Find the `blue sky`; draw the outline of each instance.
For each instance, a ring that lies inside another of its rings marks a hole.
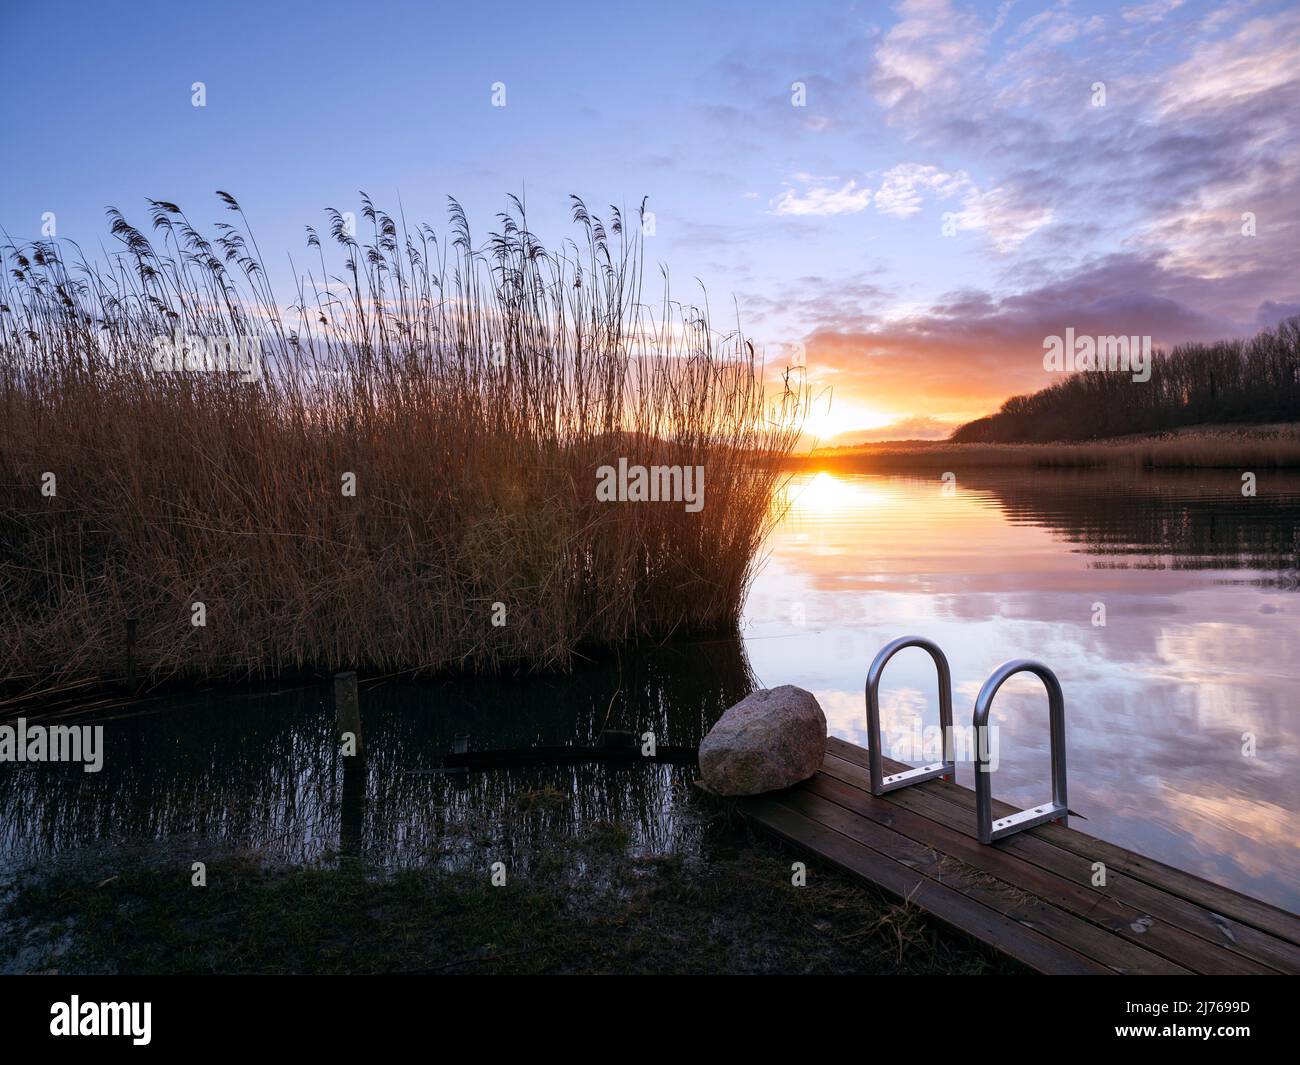
[[[222,220],[216,188],[240,198],[287,301],[290,252],[304,262],[304,224],[322,225],[325,206],[357,210],[359,189],[390,210],[443,227],[447,194],[460,199],[480,234],[489,231],[509,192],[526,196],[534,230],[553,245],[570,232],[568,193],[633,210],[647,196],[656,221],[648,252],[670,268],[677,297],[694,298],[704,283],[715,318],[731,320],[735,300],[744,329],[772,351],[803,343],[810,377],[835,395],[818,428],[825,434],[934,435],[1042,383],[1042,337],[1064,330],[1153,335],[1158,344],[1246,333],[1300,310],[1294,247],[1299,245],[1300,12],[1294,3],[1176,0],[1125,3],[1025,2],[532,4],[19,4],[2,0],[0,81],[0,223],[16,241],[38,238],[44,212],[55,212],[58,234],[90,248],[109,243],[103,210],[112,204],[143,225],[146,196],[179,202],[196,222]],[[205,83],[206,107],[191,106],[193,82]],[[507,106],[492,107],[492,86],[504,82]],[[1243,212],[1256,216],[1255,236],[1241,234]]]

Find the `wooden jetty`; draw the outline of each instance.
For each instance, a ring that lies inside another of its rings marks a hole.
[[[986,846],[977,841],[975,792],[937,777],[875,797],[871,792],[869,751],[832,737],[820,772],[786,791],[736,801],[742,814],[790,843],[926,911],[935,918],[1042,973],[1239,974],[1300,973],[1300,917],[1058,823],[1041,824]],[[1105,887],[1094,887],[1095,863],[1104,863]],[[1002,818],[1018,811],[995,800],[993,814]],[[907,766],[884,758],[889,773],[905,771]]]

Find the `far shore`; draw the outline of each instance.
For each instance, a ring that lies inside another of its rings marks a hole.
[[[1253,426],[1203,425],[1172,432],[1105,439],[1038,443],[956,443],[946,440],[897,440],[819,449],[789,457],[787,467],[802,471],[823,470],[844,472],[907,469],[947,469],[951,467],[1027,467],[1049,469],[1186,469],[1207,468],[1257,469],[1300,468],[1300,423],[1277,423]]]

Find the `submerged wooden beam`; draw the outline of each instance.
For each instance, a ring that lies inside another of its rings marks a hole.
[[[512,749],[480,751],[451,751],[444,757],[444,768],[499,769],[546,765],[566,765],[596,762],[627,764],[638,762],[696,765],[698,757],[698,747],[658,745],[654,755],[643,755],[639,748],[618,745],[592,747],[574,746],[540,746]]]

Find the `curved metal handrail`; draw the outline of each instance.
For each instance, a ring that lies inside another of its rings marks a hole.
[[[955,772],[955,762],[952,756],[952,682],[948,660],[936,643],[920,636],[904,636],[890,642],[875,657],[868,672],[865,691],[869,746],[869,766],[872,794],[879,796],[896,789],[941,776],[952,777]],[[917,647],[927,650],[934,662],[938,673],[939,717],[944,747],[942,761],[884,777],[880,732],[879,683],[885,666],[896,653],[908,647]]]
[[[1033,826],[1057,819],[1065,821],[1068,813],[1067,803],[1064,698],[1060,683],[1054,672],[1042,663],[1024,658],[1004,662],[988,677],[977,696],[972,719],[975,754],[976,815],[979,842],[986,844]],[[1032,672],[1042,680],[1048,693],[1051,754],[1052,802],[993,821],[987,723],[993,700],[1002,685],[1011,677],[1022,672]]]

